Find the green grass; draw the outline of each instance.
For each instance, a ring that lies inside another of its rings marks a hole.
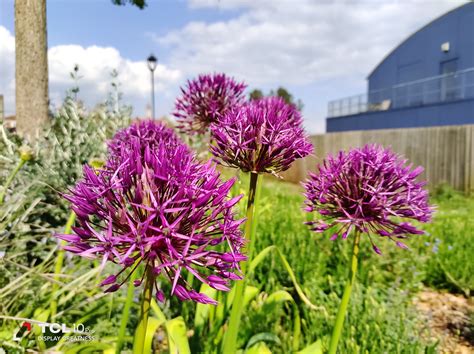
[[[408,242],[410,250],[398,249],[394,244],[377,240],[384,255],[380,256],[372,251],[368,240],[362,241],[358,282],[352,297],[340,347],[340,352],[363,353],[367,350],[372,353],[416,353],[432,350],[434,343],[422,342],[420,331],[424,324],[420,323],[411,303],[412,296],[425,286],[467,293],[473,288],[473,263],[468,261],[474,252],[474,221],[469,217],[474,210],[474,200],[449,191],[439,194],[432,200],[438,207],[432,224],[424,225],[428,235],[415,236]],[[288,275],[277,257],[267,258],[250,281],[266,295],[283,288],[291,293],[297,301],[302,320],[302,347],[322,338],[325,348],[331,333],[344,283],[347,279],[351,240],[330,242],[329,235],[311,233],[303,223],[310,216],[302,210],[303,198],[300,187],[266,178],[263,188],[255,247],[257,252],[271,245],[276,245],[287,258],[298,280],[313,303],[325,307],[326,311],[311,311],[299,299]],[[243,321],[245,325],[240,332],[240,344],[243,348],[250,338],[259,333],[275,333],[282,344],[268,343],[273,352],[288,353],[291,347],[292,308],[283,306],[269,315],[248,310]],[[251,304],[251,309],[258,310],[258,299]],[[246,182],[244,178],[240,191],[245,192]]]
[[[358,280],[353,292],[339,348],[341,353],[436,353],[435,343],[424,341],[423,330],[425,324],[421,323],[412,303],[413,296],[425,286],[467,295],[474,289],[474,265],[471,258],[474,253],[474,200],[445,188],[435,192],[432,202],[438,206],[432,224],[423,225],[428,235],[414,236],[407,243],[411,250],[402,250],[383,240],[376,240],[384,255],[380,256],[373,252],[367,239],[362,239]],[[297,322],[301,327],[297,347],[301,349],[318,340],[327,348],[344,285],[348,275],[351,240],[329,241],[329,235],[310,232],[304,223],[310,216],[302,210],[303,199],[301,187],[267,177],[264,181],[260,203],[255,248],[256,254],[267,247],[275,244],[288,261],[298,282],[312,303],[318,306],[317,310],[311,309],[301,300],[289,275],[276,253],[270,253],[258,266],[249,283],[259,289],[244,314],[239,335],[239,346],[244,349],[249,343],[262,339],[273,353],[295,353],[295,334],[298,340]],[[97,275],[91,275],[89,280],[65,289],[58,302],[58,321],[66,323],[83,323],[95,330],[101,345],[113,345],[117,336],[127,289],[103,296],[97,286]],[[50,261],[40,268],[28,264],[27,248],[13,245],[22,243],[19,238],[10,237],[10,247],[21,251],[24,256],[15,259],[31,269],[14,293],[7,296],[2,309],[5,315],[32,318],[37,317],[41,309],[48,309],[52,296],[48,276],[53,270],[54,262]],[[216,353],[221,336],[220,327],[194,328],[196,306],[192,303],[183,303],[172,297],[161,309],[167,318],[183,316],[188,330],[195,331],[190,340],[192,353]],[[61,280],[66,286],[93,269],[94,263],[80,258],[67,256]],[[5,281],[19,277],[27,271],[4,261],[0,265],[1,289],[10,285]],[[0,337],[7,352],[24,352],[20,347],[12,348],[11,336],[18,323],[3,321]],[[138,320],[139,310],[136,301],[132,306],[126,333],[124,350],[130,350],[133,332]],[[282,290],[286,291],[294,301],[267,302],[271,294]],[[37,256],[44,260],[47,251],[54,249],[52,239],[43,238],[34,242],[45,244],[43,253],[39,252]],[[38,343],[30,337],[20,344],[24,347],[38,348]],[[246,193],[248,179],[244,175],[239,187],[241,193]],[[213,318],[219,317],[219,308],[211,310]],[[104,273],[111,272],[114,266],[108,266]],[[241,212],[246,204],[244,199],[240,204]],[[139,289],[135,289],[135,299],[139,297]],[[169,284],[164,282],[163,287],[169,291]],[[72,348],[75,344],[67,344],[65,348]],[[8,252],[5,259],[12,260]]]
[[[474,198],[466,198],[460,194],[449,189],[443,188],[435,192],[434,202],[438,207],[433,223],[427,226],[428,236],[424,243],[418,243],[418,252],[424,256],[427,261],[425,271],[426,275],[425,280],[426,284],[432,287],[446,289],[452,292],[459,292],[469,296],[474,288],[474,263],[472,259],[474,252]]]

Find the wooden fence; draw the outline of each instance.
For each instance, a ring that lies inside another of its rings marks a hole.
[[[284,179],[293,182],[298,182],[305,179],[308,172],[316,170],[316,165],[328,154],[334,154],[342,150],[346,150],[353,147],[359,147],[369,143],[376,143],[391,148],[399,154],[405,157],[413,164],[423,166],[425,171],[422,177],[427,180],[430,188],[445,183],[458,190],[468,193],[474,192],[474,125],[451,126],[380,130],[342,132],[338,133],[330,133],[312,136],[311,139],[315,148],[315,155],[295,162],[291,169],[284,173]]]

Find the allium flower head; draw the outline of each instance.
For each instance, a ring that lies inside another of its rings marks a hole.
[[[323,232],[327,230],[332,230],[331,240],[336,240],[340,235],[344,240],[352,231],[368,234],[374,250],[380,255],[380,251],[374,243],[371,236],[375,235],[394,241],[400,248],[407,248],[400,240],[412,235],[425,233],[406,221],[410,219],[427,223],[431,218],[433,210],[428,203],[428,193],[424,188],[426,182],[417,181],[417,177],[423,172],[423,168],[419,167],[412,169],[412,165],[406,165],[407,161],[401,158],[388,149],[375,145],[366,145],[365,147],[353,149],[346,153],[341,152],[335,157],[330,156],[320,165],[317,173],[311,173],[309,179],[304,183],[306,200],[306,211],[310,212],[317,211],[321,216],[319,220],[310,223],[314,232]]]
[[[142,156],[145,151],[145,148],[148,147],[153,150],[157,146],[163,143],[170,145],[170,148],[179,144],[183,144],[179,137],[175,134],[174,130],[166,126],[163,122],[151,120],[144,120],[135,123],[124,129],[118,131],[108,143],[108,149],[109,155],[113,158],[121,156],[124,151],[129,150],[138,143],[141,147]]]
[[[187,282],[185,273],[190,273],[200,281],[216,289],[228,291],[229,280],[241,279],[239,262],[246,258],[240,251],[244,241],[239,228],[243,220],[236,220],[232,209],[241,196],[231,199],[226,197],[235,180],[223,182],[212,163],[202,164],[196,161],[184,145],[178,145],[172,150],[163,142],[157,144],[153,150],[147,145],[143,154],[141,142],[134,139],[116,169],[109,165],[101,170],[95,170],[85,165],[83,178],[66,198],[73,204],[72,208],[77,215],[78,226],[73,228],[74,234],[56,236],[70,243],[64,248],[83,257],[102,258],[102,267],[109,261],[119,264],[122,268],[119,272],[106,278],[101,284],[108,287],[105,292],[116,291],[136,269],[139,264],[144,264],[146,271],[168,278],[172,285],[171,294],[183,300],[192,300],[203,303],[217,303],[212,299],[197,292]],[[155,283],[156,296],[161,302],[165,296]],[[143,279],[136,281],[136,286],[140,285]]]
[[[220,161],[224,165],[240,169],[245,172],[266,173],[277,174],[288,169],[295,159],[304,157],[311,153],[313,148],[303,128],[301,115],[294,105],[288,104],[282,99],[277,97],[268,97],[257,100],[253,100],[239,109],[232,110],[210,127],[213,140],[211,151]]]
[[[212,123],[224,115],[233,108],[242,105],[245,100],[244,91],[247,86],[243,83],[237,83],[234,79],[229,77],[224,74],[209,74],[205,75],[199,75],[198,78],[187,82],[186,88],[181,88],[182,95],[176,100],[174,116],[176,117],[179,123],[178,128],[183,132],[194,134],[201,134],[206,133]]]

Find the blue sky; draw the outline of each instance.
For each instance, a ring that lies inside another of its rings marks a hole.
[[[192,21],[200,21],[211,22],[221,20],[226,20],[238,15],[239,11],[221,11],[217,9],[190,9],[186,1],[178,0],[161,0],[149,1],[147,6],[143,11],[132,5],[122,6],[114,6],[110,0],[47,0],[48,38],[49,46],[74,43],[87,47],[92,45],[105,46],[112,46],[120,50],[122,55],[133,60],[142,60],[152,50],[166,61],[168,52],[156,45],[149,34],[163,35],[171,30],[180,28]],[[2,25],[10,31],[14,32],[14,0],[1,0]]]
[[[132,6],[115,6],[108,0],[47,0],[50,90],[53,102],[59,102],[65,90],[73,85],[67,73],[78,63],[82,77],[79,82],[81,98],[91,107],[105,98],[110,80],[108,74],[114,68],[118,70],[125,102],[133,104],[135,115],[143,116],[149,99],[149,75],[143,61],[152,51],[159,59],[160,65],[157,70],[157,110],[159,115],[169,115],[179,88],[186,80],[202,72],[223,71],[249,83],[250,88],[268,89],[284,86],[304,102],[305,125],[310,132],[323,132],[327,101],[363,92],[366,86],[365,77],[387,52],[418,28],[450,9],[460,5],[463,1],[448,0],[428,1],[365,1],[259,0],[150,0],[144,11]],[[7,113],[14,113],[14,9],[12,0],[0,0],[0,93],[5,95]]]

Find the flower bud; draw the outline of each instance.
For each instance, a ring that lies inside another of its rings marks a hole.
[[[25,161],[29,161],[33,159],[33,149],[27,145],[22,145],[19,149],[20,156],[21,160]]]

